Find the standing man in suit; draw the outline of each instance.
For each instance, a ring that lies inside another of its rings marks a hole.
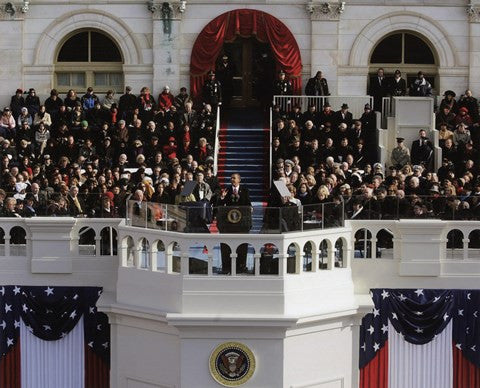
[[[433,151],[433,145],[427,137],[426,132],[423,128],[419,132],[419,139],[415,140],[412,144],[411,151],[411,163],[414,165],[422,165],[426,168],[430,170],[431,166],[430,165],[432,161]]]
[[[222,57],[222,61],[217,65],[216,70],[217,77],[220,82],[222,86],[223,98],[224,105],[229,106],[233,95],[234,90],[234,86],[233,80],[236,73],[235,65],[229,61],[228,56],[224,54]]]
[[[240,186],[241,178],[240,174],[236,173],[231,175],[231,186],[227,188],[222,190],[220,196],[218,203],[219,206],[251,206],[251,200],[250,202],[248,187]]]
[[[389,85],[388,87],[387,81],[384,75],[384,68],[379,68],[376,76],[371,78],[370,83],[370,88],[369,95],[374,97],[374,110],[381,112],[382,110],[382,98],[386,96],[389,90]]]
[[[217,202],[217,206],[225,206],[236,207],[234,206],[250,207],[251,205],[248,188],[240,185],[241,179],[240,174],[235,173],[231,175],[231,186],[225,189],[222,189]],[[246,261],[248,248],[248,244],[243,244],[237,248],[237,253],[236,274],[245,273],[247,269],[246,265]],[[227,274],[231,272],[231,261],[228,247],[224,244],[221,244],[222,264],[222,273]],[[246,214],[251,210],[242,211],[243,216],[251,217],[250,213]],[[244,232],[248,233],[250,227]]]
[[[305,94],[309,96],[330,96],[327,80],[322,76],[322,72],[318,70],[315,77],[309,79],[305,88]]]

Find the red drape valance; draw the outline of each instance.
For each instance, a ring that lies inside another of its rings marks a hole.
[[[196,97],[200,93],[208,71],[215,69],[215,63],[224,43],[235,40],[236,36],[247,37],[255,36],[260,41],[270,43],[273,54],[278,64],[288,75],[292,83],[295,93],[301,93],[301,73],[302,67],[300,51],[297,43],[292,33],[280,20],[262,11],[247,9],[240,9],[225,13],[212,20],[201,32],[197,38],[192,50],[190,70],[192,95]]]

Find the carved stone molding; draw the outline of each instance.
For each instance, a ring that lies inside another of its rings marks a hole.
[[[154,20],[181,20],[183,15],[185,11],[185,3],[179,2],[162,2],[160,3],[154,3],[152,15]]]
[[[19,15],[18,16],[19,11],[16,6],[12,3],[8,2],[9,3],[0,4],[0,20],[15,20]]]
[[[470,22],[475,23],[479,23],[480,21],[480,6],[478,5],[474,5],[470,4],[466,9],[467,14]]]
[[[333,3],[334,2],[315,2],[311,1],[307,3],[306,8],[307,12],[311,15],[311,20],[339,20],[341,15],[345,9],[345,2],[341,1]]]

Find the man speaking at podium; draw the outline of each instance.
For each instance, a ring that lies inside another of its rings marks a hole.
[[[251,201],[250,201],[248,188],[244,187],[240,187],[241,178],[239,173],[235,173],[231,175],[231,187],[222,190],[217,206],[251,206]]]
[[[218,210],[217,217],[218,230],[222,233],[249,233],[251,226],[251,203],[248,188],[240,185],[241,179],[240,174],[235,173],[231,175],[231,186],[222,190],[217,201]],[[246,273],[246,268],[247,244],[242,244],[237,251],[237,273]],[[231,262],[228,250],[225,245],[221,245],[222,261],[222,273],[226,274],[231,272]]]

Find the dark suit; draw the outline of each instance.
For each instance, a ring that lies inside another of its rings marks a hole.
[[[249,196],[249,191],[247,187],[241,186],[238,187],[238,191],[236,195],[234,194],[232,186],[227,189],[227,193],[224,199],[219,198],[217,205],[220,206],[251,206],[251,202]]]
[[[373,76],[370,81],[370,86],[369,95],[374,97],[374,110],[382,112],[382,98],[386,96],[388,91],[388,84],[386,79],[384,76],[381,80],[378,76]]]
[[[67,197],[69,213],[70,216],[76,217],[83,214],[86,214],[87,211],[86,206],[83,200],[78,196],[77,197],[78,202],[80,206],[81,210],[75,205],[74,200],[69,194]]]
[[[316,77],[314,77],[309,79],[305,88],[305,94],[309,96],[330,96],[327,80],[324,78],[319,79]]]
[[[420,164],[424,164],[425,168],[430,168],[430,163],[432,159],[433,153],[433,146],[431,142],[427,139],[419,139],[412,142],[411,155],[411,161],[413,165]]]
[[[350,129],[353,123],[353,117],[352,113],[347,111],[343,115],[341,110],[338,111],[334,113],[334,122],[337,127],[342,123],[346,124],[348,129]]]
[[[251,205],[248,188],[241,185],[238,188],[237,194],[234,193],[232,186],[228,188],[224,199],[218,197],[217,206],[237,207],[235,206],[244,207],[250,207]],[[248,244],[243,244],[237,248],[237,261],[236,265],[237,273],[242,273],[246,272],[246,260],[248,249]],[[226,274],[231,272],[230,250],[226,244],[221,244],[222,266],[222,272]],[[245,224],[245,230],[241,231],[244,233],[248,233],[251,227],[251,210],[249,209],[241,208],[240,210],[243,216],[247,218]]]
[[[401,78],[397,81],[395,78],[391,80],[390,89],[390,94],[395,97],[396,96],[405,96],[407,91],[407,87],[405,79]]]
[[[37,214],[42,215],[44,215],[47,207],[47,195],[44,193],[40,192],[35,196],[34,194],[34,200],[33,207],[37,213]]]

